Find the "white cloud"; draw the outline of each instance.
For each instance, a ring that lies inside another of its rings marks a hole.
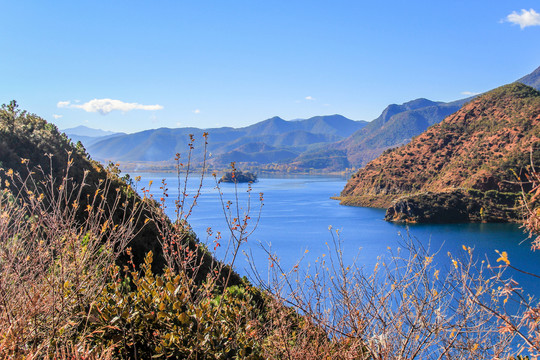
[[[59,119],[63,117],[63,115],[54,114],[52,115],[54,119]]]
[[[196,109],[192,111],[193,113],[198,114],[201,112],[200,109]]]
[[[308,100],[316,100],[311,96],[306,96],[305,99]]]
[[[460,93],[463,95],[470,96],[472,96],[477,95],[481,93],[468,91],[464,91]]]
[[[521,29],[530,26],[540,26],[540,14],[535,11],[532,7],[529,11],[522,9],[520,14],[514,11],[506,17],[506,21],[515,24],[519,25]]]
[[[114,110],[118,110],[123,112],[127,112],[133,110],[145,110],[150,111],[163,109],[163,106],[159,105],[144,105],[136,103],[127,103],[119,100],[107,99],[94,99],[82,104],[73,104],[69,101],[60,101],[57,103],[57,107],[62,108],[76,108],[84,110],[87,112],[98,112],[103,115],[106,115]]]

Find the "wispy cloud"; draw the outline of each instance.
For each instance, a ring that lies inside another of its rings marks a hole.
[[[468,91],[464,91],[460,93],[463,95],[470,96],[472,96],[477,95],[481,93]]]
[[[201,112],[200,109],[196,109],[192,111],[193,113],[198,114]]]
[[[306,96],[305,99],[308,100],[316,100],[311,96]]]
[[[54,114],[52,115],[54,119],[59,119],[63,117],[63,115]]]
[[[60,101],[56,104],[58,108],[74,108],[81,109],[87,112],[98,112],[103,115],[107,115],[109,113],[115,110],[126,112],[134,110],[145,110],[149,111],[160,110],[164,107],[160,105],[145,105],[137,103],[127,103],[119,100],[109,99],[94,99],[82,104],[74,104],[69,101]]]
[[[515,24],[519,25],[521,29],[531,26],[540,26],[540,14],[535,11],[532,7],[530,10],[521,9],[521,15],[514,11],[506,17],[506,21]]]

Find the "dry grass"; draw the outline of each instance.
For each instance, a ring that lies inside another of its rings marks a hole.
[[[34,357],[44,357],[60,352],[76,356],[76,352],[88,353],[75,342],[79,334],[84,333],[89,307],[106,284],[108,274],[117,257],[135,235],[135,225],[139,211],[135,209],[128,209],[121,203],[118,189],[111,189],[108,181],[102,182],[85,210],[86,215],[82,223],[77,215],[81,201],[82,190],[86,183],[75,185],[69,181],[69,163],[66,174],[60,182],[55,182],[53,175],[41,174],[42,181],[36,181],[32,174],[24,179],[9,169],[2,176],[3,188],[0,198],[0,356],[5,357],[19,357],[27,353]],[[125,215],[120,223],[114,221],[113,213],[118,215],[118,210]],[[116,199],[112,204],[106,200],[111,192]]]

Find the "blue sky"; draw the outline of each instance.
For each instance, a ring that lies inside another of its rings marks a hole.
[[[150,128],[195,126],[205,128],[223,126],[245,126],[276,115],[288,119],[338,113],[356,120],[373,120],[389,103],[400,103],[420,97],[444,101],[454,100],[511,82],[540,66],[540,3],[536,1],[369,1],[95,1],[18,1],[2,1],[2,20],[0,24],[1,68],[0,103],[16,99],[22,107],[41,116],[63,128],[81,125],[108,130],[132,132]]]

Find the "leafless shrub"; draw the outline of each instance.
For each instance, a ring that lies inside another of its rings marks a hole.
[[[78,333],[83,333],[89,310],[93,300],[105,285],[108,273],[116,259],[136,233],[135,226],[143,204],[137,203],[128,209],[127,203],[121,203],[121,189],[111,188],[112,182],[107,180],[100,183],[91,197],[82,198],[86,175],[81,184],[74,184],[69,176],[71,161],[69,161],[63,178],[59,181],[51,174],[37,174],[28,169],[28,177],[24,178],[9,168],[1,174],[3,188],[0,195],[0,357],[18,357],[28,353],[36,357],[44,357],[62,350],[78,349],[77,344],[71,343]],[[82,211],[86,215],[81,219],[77,214]],[[121,222],[114,221],[119,215]],[[110,195],[115,200],[110,202]]]
[[[532,189],[527,193],[523,191],[523,201],[526,215],[524,225],[530,234],[531,238],[533,238],[532,249],[536,250],[540,249],[540,205],[539,207],[540,199],[540,174],[536,169],[533,159],[533,152],[531,149],[530,171],[525,174],[526,179],[524,179]],[[518,178],[519,182],[523,180]]]
[[[444,255],[431,253],[418,242],[407,238],[404,249],[389,250],[389,257],[380,257],[373,271],[368,271],[354,264],[344,264],[339,233],[335,232],[326,254],[316,260],[311,269],[303,272],[299,263],[287,272],[282,269],[276,256],[268,252],[274,270],[269,283],[256,276],[258,280],[273,297],[273,320],[269,337],[274,345],[266,347],[269,358],[284,358],[297,359],[309,357],[320,358],[363,359],[505,359],[512,350],[510,346],[515,334],[499,330],[496,314],[484,310],[486,306],[498,309],[500,302],[492,277],[487,275],[487,264],[474,260],[472,249],[466,247],[463,256],[455,258],[448,254],[450,267],[437,269],[433,259]],[[286,309],[296,311],[302,320],[291,322]]]
[[[498,306],[488,303],[474,291],[468,289],[474,302],[483,308],[485,312],[496,318],[498,322],[498,332],[517,337],[514,355],[526,354],[534,358],[540,357],[540,305],[538,297],[528,295],[528,290],[511,278],[500,276],[503,270],[519,272],[538,281],[540,274],[534,274],[522,269],[518,259],[514,260],[511,255],[504,251],[499,253],[498,264],[492,267],[495,274],[492,278],[493,297],[498,299]],[[530,153],[531,161],[527,171],[523,173],[524,178],[520,178],[516,173],[517,181],[522,185],[522,189],[529,188],[528,192],[523,190],[524,225],[532,239],[531,246],[533,251],[540,249],[540,208],[539,204],[540,188],[540,175],[536,170],[533,158],[533,148]],[[464,277],[470,280],[474,275],[466,273]]]

